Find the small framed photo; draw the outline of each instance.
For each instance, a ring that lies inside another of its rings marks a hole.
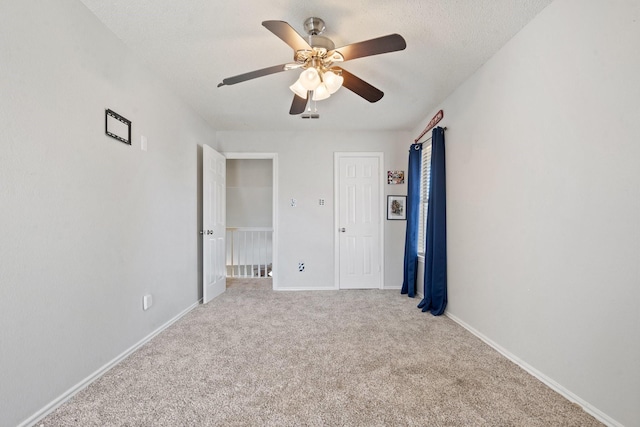
[[[125,144],[131,145],[131,121],[109,109],[105,109],[105,134]]]
[[[387,220],[406,220],[406,204],[407,196],[393,195],[389,195],[387,201]]]
[[[404,171],[388,171],[388,184],[392,185],[397,184],[404,184]]]

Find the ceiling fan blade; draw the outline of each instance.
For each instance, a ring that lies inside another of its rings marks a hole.
[[[291,106],[289,114],[293,115],[297,115],[303,113],[305,110],[307,103],[307,99],[294,94],[294,98]]]
[[[290,26],[287,22],[274,20],[264,21],[263,20],[262,25],[290,46],[294,51],[303,50],[313,50],[305,39]]]
[[[372,103],[379,101],[384,96],[383,92],[368,83],[345,70],[341,68],[335,67],[342,71],[342,76],[344,79],[342,86],[350,90],[368,101]]]
[[[260,77],[272,74],[286,70],[285,66],[288,64],[282,64],[258,70],[227,78],[226,78],[216,86],[219,87],[226,85],[231,85],[235,84]]]
[[[335,52],[339,52],[343,57],[345,61],[358,58],[391,52],[402,50],[406,49],[406,42],[403,37],[398,34],[389,35],[356,43],[341,47],[328,52],[326,56],[330,57]]]

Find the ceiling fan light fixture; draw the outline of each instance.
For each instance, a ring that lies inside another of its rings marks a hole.
[[[300,82],[303,87],[307,90],[311,90],[312,91],[316,89],[321,82],[321,80],[318,71],[313,67],[309,67],[302,72],[298,81]]]
[[[219,86],[232,85],[279,72],[302,68],[299,78],[289,89],[295,93],[289,113],[294,115],[303,113],[311,98],[318,100],[326,99],[344,84],[352,92],[370,102],[377,102],[384,96],[383,92],[345,70],[332,64],[365,57],[404,50],[407,42],[398,34],[392,34],[347,45],[336,49],[333,40],[321,35],[325,29],[324,20],[313,17],[305,20],[305,29],[308,35],[308,40],[297,32],[293,27],[284,21],[274,20],[262,21],[263,26],[293,49],[293,62],[269,67],[223,79]]]
[[[330,97],[330,93],[325,83],[321,83],[313,92],[312,100],[314,101],[318,101],[326,99]]]
[[[289,87],[291,91],[292,91],[298,96],[305,99],[307,98],[307,93],[308,93],[307,89],[303,86],[299,78],[294,84]]]
[[[342,76],[338,75],[331,71],[326,71],[323,75],[323,80],[330,95],[334,93],[342,86],[344,79]]]

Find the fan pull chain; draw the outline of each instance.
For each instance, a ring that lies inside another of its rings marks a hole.
[[[301,115],[302,120],[303,119],[318,119],[321,117],[320,116],[317,109],[317,101],[312,100],[312,91],[309,92],[308,100],[307,109],[305,113]],[[312,109],[312,102],[313,104],[313,112]]]

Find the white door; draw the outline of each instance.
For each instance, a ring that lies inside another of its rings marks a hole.
[[[203,193],[203,304],[208,302],[226,290],[225,244],[226,226],[226,187],[225,183],[226,175],[226,161],[225,157],[208,146],[203,144],[203,181],[202,185]]]
[[[336,198],[337,248],[336,260],[337,264],[337,281],[339,289],[352,289],[381,288],[383,275],[383,221],[381,173],[382,153],[335,153],[337,192]]]

